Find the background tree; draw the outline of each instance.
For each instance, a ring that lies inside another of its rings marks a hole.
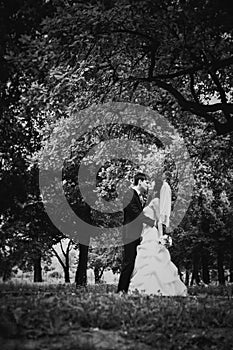
[[[105,101],[114,96],[114,100],[129,100],[158,108],[163,102],[159,96],[170,95],[170,102],[177,113],[183,110],[195,115],[201,120],[206,120],[219,136],[232,131],[232,98],[231,83],[229,79],[233,61],[231,48],[232,32],[232,12],[227,2],[213,1],[210,6],[210,2],[175,1],[171,0],[154,2],[149,0],[131,3],[125,0],[117,0],[108,5],[104,2],[89,2],[67,3],[57,8],[50,18],[45,19],[35,43],[29,38],[24,39],[24,51],[21,62],[27,65],[27,70],[32,72],[35,60],[39,69],[47,73],[45,81],[48,87],[46,99],[56,101],[56,112],[65,103],[67,110],[84,107],[95,102]],[[213,97],[217,97],[218,101],[213,103]]]
[[[62,242],[61,240],[60,243],[60,249],[62,254],[62,258],[54,247],[52,247],[52,250],[54,254],[58,260],[62,267],[64,272],[64,277],[65,283],[70,283],[70,252],[73,247],[74,247],[74,242],[73,244],[72,240],[69,240],[66,246],[66,248],[63,247]]]
[[[59,1],[55,2],[47,1],[26,2],[22,0],[16,3],[1,1],[2,35],[0,58],[2,62],[1,87],[1,148],[0,193],[3,200],[1,206],[1,226],[11,222],[17,230],[24,225],[18,222],[18,212],[27,206],[33,199],[35,203],[31,212],[36,217],[45,217],[41,213],[41,200],[37,185],[38,181],[36,166],[33,176],[30,159],[42,146],[41,142],[49,136],[58,120],[64,118],[64,122],[77,111],[93,104],[110,101],[121,101],[141,104],[161,113],[182,133],[193,160],[196,179],[194,202],[176,238],[176,247],[192,243],[186,267],[192,269],[195,245],[201,244],[210,256],[209,262],[218,269],[220,282],[224,283],[223,271],[230,266],[232,239],[230,228],[232,217],[232,163],[231,159],[232,139],[232,87],[230,77],[232,73],[232,11],[227,1],[156,1],[148,0],[131,2],[127,0],[105,1]],[[2,247],[6,238],[16,252],[26,240],[17,240],[8,229],[3,232],[8,235],[1,241]],[[71,204],[76,192],[70,189],[69,180],[65,190]],[[39,225],[34,221],[32,230],[36,245]],[[32,178],[34,190],[28,188]],[[177,260],[182,261],[182,250]],[[77,207],[82,203],[73,201]]]

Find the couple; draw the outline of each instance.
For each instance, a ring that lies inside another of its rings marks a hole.
[[[187,291],[186,286],[180,280],[176,266],[171,262],[170,253],[160,242],[163,232],[163,227],[168,227],[171,204],[171,190],[165,178],[171,173],[167,172],[163,176],[163,185],[160,192],[160,198],[154,197],[144,209],[140,197],[148,191],[149,183],[145,174],[141,173],[136,174],[134,178],[134,186],[126,194],[123,201],[124,209],[124,222],[123,233],[124,251],[122,269],[120,276],[117,292],[126,292],[136,290],[143,293],[150,294],[168,296],[187,296]]]

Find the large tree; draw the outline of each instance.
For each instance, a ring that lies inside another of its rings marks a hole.
[[[14,125],[13,139],[16,144],[16,136],[22,133],[22,125],[30,126],[27,136],[21,143],[26,146],[18,148],[24,162],[28,155],[40,148],[41,129],[48,134],[53,129],[49,126],[63,116],[67,116],[94,103],[104,102],[109,100],[131,102],[149,106],[165,115],[183,134],[194,159],[197,163],[197,193],[202,191],[203,173],[209,187],[214,188],[218,205],[222,205],[218,197],[222,191],[217,180],[218,172],[213,172],[216,156],[225,157],[228,161],[228,148],[233,142],[224,138],[219,144],[220,137],[227,135],[233,130],[232,115],[232,89],[230,77],[232,73],[232,12],[226,1],[194,1],[188,0],[133,1],[127,0],[93,1],[57,1],[53,3],[53,11],[47,12],[48,16],[39,24],[43,16],[37,21],[36,30],[18,33],[18,51],[12,55],[9,44],[5,45],[4,58],[9,67],[17,68],[17,105],[13,99],[4,111],[4,125]],[[232,179],[232,172],[227,170],[227,166],[219,164],[222,179],[228,178],[228,193]],[[8,162],[15,158],[8,156],[9,134],[4,138],[5,146],[4,151]],[[5,96],[16,96],[12,88],[12,83],[7,85],[5,80]],[[11,173],[6,171],[12,168],[4,167],[4,176]],[[212,158],[209,145],[216,151]],[[209,201],[207,211],[211,209],[212,201]],[[213,180],[208,182],[208,173]],[[189,215],[198,214],[198,209]],[[221,148],[225,149],[226,153],[221,153]],[[20,116],[15,123],[15,116]],[[204,129],[204,137],[200,136]],[[221,251],[219,255],[221,261]]]
[[[84,107],[91,103],[105,101],[110,99],[131,101],[149,105],[157,109],[163,105],[163,97],[168,94],[175,114],[184,110],[205,120],[213,127],[217,135],[223,135],[233,130],[232,114],[233,108],[231,79],[233,59],[232,50],[232,10],[226,1],[178,1],[173,0],[159,1],[146,0],[142,1],[117,0],[108,2],[85,1],[61,3],[51,17],[44,20],[36,42],[31,42],[31,37],[24,37],[25,50],[23,55],[22,64],[26,63],[28,72],[35,72],[35,61],[38,69],[38,78],[44,77],[48,89],[46,99],[51,102],[51,91],[54,108],[63,110],[62,105],[69,105],[68,109]]]

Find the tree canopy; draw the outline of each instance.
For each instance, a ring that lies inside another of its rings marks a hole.
[[[233,58],[232,53],[232,24],[233,14],[227,2],[214,1],[152,1],[148,0],[140,1],[119,0],[108,2],[104,1],[96,2],[72,1],[58,4],[55,11],[44,20],[35,41],[29,36],[21,37],[23,44],[22,65],[31,74],[37,74],[38,81],[44,80],[49,87],[44,99],[57,110],[63,111],[65,107],[82,108],[94,102],[102,102],[110,99],[131,101],[150,105],[155,109],[163,107],[163,98],[168,94],[175,114],[183,110],[204,120],[213,127],[217,135],[223,135],[233,130],[232,115],[233,108],[231,78]],[[35,61],[38,65],[36,73]]]
[[[37,152],[41,150],[45,140],[52,134],[58,121],[64,125],[79,112],[93,105],[111,101],[129,103],[147,106],[165,116],[180,133],[184,139],[193,162],[195,179],[193,202],[177,234],[177,247],[190,247],[190,255],[199,239],[210,247],[209,252],[214,259],[215,253],[221,261],[221,250],[226,251],[229,264],[232,234],[229,228],[232,216],[232,133],[233,129],[232,74],[233,57],[232,32],[233,13],[228,1],[222,0],[156,0],[135,1],[127,0],[74,1],[68,0],[7,1],[1,0],[0,5],[1,26],[0,61],[0,104],[1,166],[0,173],[1,216],[1,231],[5,227],[2,248],[6,241],[18,251],[22,248],[22,243],[32,239],[38,248],[38,232],[42,227],[47,229],[41,239],[41,244],[47,246],[61,238],[49,225],[43,209],[38,183],[38,167],[32,160]],[[75,189],[71,185],[74,178],[70,172],[66,189],[70,202],[78,206]],[[76,147],[76,163],[66,169],[65,176],[70,169],[74,171],[81,153]],[[39,216],[39,222],[33,222],[29,231],[30,215]],[[20,234],[18,242],[9,225],[13,225]],[[53,237],[48,239],[46,232],[50,232]],[[103,174],[109,169],[114,167],[105,167]],[[183,257],[180,249],[179,258]]]

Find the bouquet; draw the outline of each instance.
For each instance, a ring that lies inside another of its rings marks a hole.
[[[158,242],[167,248],[171,247],[172,245],[172,239],[170,235],[166,234],[164,235],[160,238],[160,241]]]

